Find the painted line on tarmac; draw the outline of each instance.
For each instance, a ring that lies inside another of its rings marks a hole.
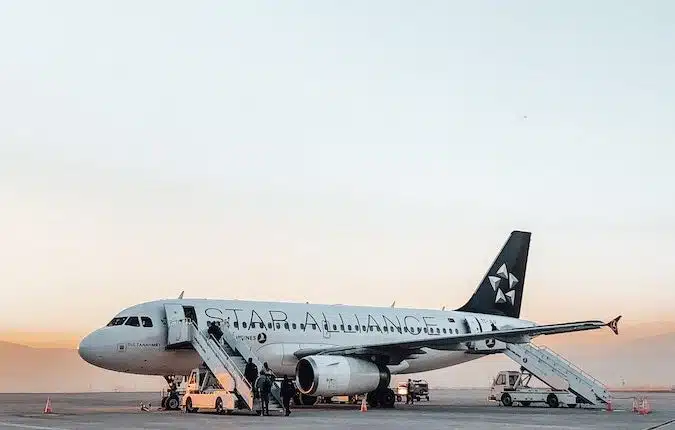
[[[36,426],[32,425],[15,423],[3,422],[0,421],[0,426],[29,429],[40,430],[70,430],[68,429],[56,427]]]
[[[672,419],[670,420],[660,424],[643,429],[644,430],[651,430],[662,429],[668,427],[669,427],[673,424],[675,424],[675,419]]]

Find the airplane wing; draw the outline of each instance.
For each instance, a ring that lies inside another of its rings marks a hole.
[[[517,328],[507,328],[485,332],[445,336],[426,337],[425,339],[375,343],[358,345],[322,348],[311,348],[298,350],[295,355],[298,359],[311,355],[360,355],[381,352],[388,355],[393,354],[400,356],[419,352],[421,348],[427,348],[441,350],[455,350],[460,343],[489,339],[494,339],[509,343],[528,343],[532,337],[539,336],[597,329],[607,326],[611,328],[614,333],[618,335],[618,322],[622,316],[619,316],[607,323],[600,321],[585,321],[533,326]]]

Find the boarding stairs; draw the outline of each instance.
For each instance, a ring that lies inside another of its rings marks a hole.
[[[244,371],[249,358],[252,358],[253,363],[257,366],[259,373],[263,368],[263,364],[246,343],[242,340],[237,339],[228,327],[223,327],[223,338],[224,342],[220,345],[223,351],[230,357],[232,361],[238,368],[243,375]],[[280,384],[277,377],[270,370],[269,372],[273,379],[269,408],[271,413],[274,410],[283,411],[283,407]]]
[[[189,336],[195,349],[211,372],[219,382],[222,388],[236,395],[238,399],[244,403],[249,410],[254,410],[254,393],[250,383],[246,379],[234,360],[227,353],[217,341],[212,336],[208,337],[198,329],[198,327],[192,322],[186,319],[185,323],[188,327],[189,332]]]
[[[585,372],[565,358],[546,347],[527,343],[519,344],[507,343],[503,351],[507,356],[516,362],[523,368],[554,389],[568,390],[576,395],[580,402],[596,406],[601,406],[610,402],[611,398],[610,393],[602,383]]]
[[[248,358],[251,357],[259,370],[263,368],[263,364],[244,342],[237,340],[233,334],[226,328],[224,328],[221,342],[202,331],[188,318],[171,321],[169,325],[168,348],[184,348],[188,341],[198,353],[208,368],[223,388],[231,392],[250,410],[260,410],[260,399],[254,396],[254,388],[244,376],[244,372]],[[280,386],[273,374],[274,381],[272,387],[269,408],[270,413],[282,412],[283,408],[280,393]]]

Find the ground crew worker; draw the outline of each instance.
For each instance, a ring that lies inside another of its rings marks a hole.
[[[413,389],[414,387],[411,379],[409,378],[407,383],[407,387],[406,404],[411,403],[409,404],[414,404]]]
[[[281,385],[281,394],[286,416],[290,415],[291,412],[290,407],[290,400],[294,397],[296,393],[296,389],[292,381],[288,377],[287,375],[284,375],[283,381]]]
[[[244,373],[245,378],[247,379],[252,387],[254,386],[254,382],[256,379],[258,375],[258,371],[257,367],[254,362],[253,364],[252,358],[249,358],[248,362],[246,365]]]
[[[261,415],[265,415],[269,416],[269,396],[272,386],[271,377],[265,374],[264,370],[261,370],[258,378],[255,383],[255,388],[258,392],[261,400]]]

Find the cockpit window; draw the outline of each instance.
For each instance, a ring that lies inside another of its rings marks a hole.
[[[129,326],[140,327],[139,318],[135,316],[131,317],[129,317],[125,324],[125,325]]]
[[[115,317],[106,325],[109,327],[122,325],[127,318],[128,317]]]
[[[143,316],[142,318],[141,316],[141,322],[143,327],[153,327],[153,325],[152,320],[148,317]]]

